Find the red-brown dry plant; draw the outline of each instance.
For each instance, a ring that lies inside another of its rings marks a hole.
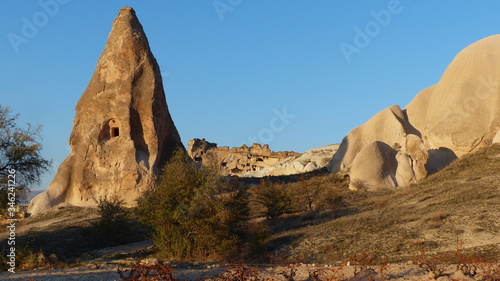
[[[234,266],[230,269],[213,278],[210,278],[210,280],[221,281],[270,281],[270,279],[265,278],[261,277],[259,273],[258,268],[248,266],[242,263],[238,263],[238,264]]]
[[[443,276],[447,276],[449,275],[444,273],[446,269],[447,265],[444,265],[443,260],[445,259],[444,256],[440,255],[431,256],[427,254],[425,250],[423,250],[423,249],[419,251],[419,255],[415,258],[417,265],[426,271],[430,274],[432,278],[436,279],[439,277]]]
[[[368,269],[370,264],[373,264],[374,258],[370,255],[367,253],[362,253],[358,254],[354,254],[350,260],[351,265],[354,266],[354,275],[355,275],[366,269]]]
[[[180,281],[175,275],[173,271],[168,264],[162,264],[155,262],[151,265],[146,265],[137,260],[132,267],[128,270],[123,270],[118,267],[118,273],[121,279],[129,281],[166,281]]]
[[[454,254],[454,258],[456,262],[457,266],[457,270],[461,271],[467,276],[472,277],[478,280],[488,280],[495,281],[500,280],[500,269],[498,266],[498,262],[471,255],[464,253],[464,241],[458,240],[457,244],[457,248]]]
[[[339,281],[344,280],[346,279],[345,272],[344,272],[346,264],[344,263],[343,263],[338,267],[336,267],[331,270],[331,273],[324,272],[321,277],[322,279],[320,280],[331,281]]]

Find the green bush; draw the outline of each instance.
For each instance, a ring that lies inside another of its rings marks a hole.
[[[246,219],[248,207],[241,207],[247,205],[244,192],[237,192],[229,193],[229,186],[226,180],[217,174],[215,169],[204,167],[197,169],[184,150],[177,150],[165,167],[157,185],[143,195],[138,201],[137,214],[142,221],[149,225],[153,228],[152,238],[162,254],[171,259],[186,259],[190,258],[209,259],[213,256],[224,256],[232,253],[239,240],[234,230]]]
[[[40,250],[36,250],[28,243],[22,245],[15,245],[16,252],[15,250],[16,267],[15,271],[30,270],[47,266],[47,261],[42,260],[40,257],[44,257]],[[0,251],[1,254],[0,259],[0,270],[6,271],[11,267],[6,263],[10,260],[7,256],[9,253],[9,249],[10,248],[6,247]]]
[[[98,214],[100,215],[99,220],[93,225],[99,228],[106,232],[112,232],[120,230],[125,226],[128,215],[128,211],[123,200],[119,199],[119,196],[114,195],[109,198],[107,197],[102,197],[98,199],[94,199],[97,205]]]
[[[266,210],[260,215],[263,215],[269,219],[273,220],[286,213],[291,211],[293,201],[291,192],[282,185],[274,184],[266,181],[262,181],[260,186],[257,189],[255,193],[254,200],[259,204]]]

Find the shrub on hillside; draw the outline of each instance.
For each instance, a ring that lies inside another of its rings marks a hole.
[[[98,199],[93,199],[96,203],[99,216],[99,220],[95,224],[95,226],[104,229],[111,231],[119,230],[125,224],[128,214],[124,201],[119,198],[118,196],[114,195],[109,198],[107,197],[102,197]]]
[[[163,173],[158,183],[138,200],[137,212],[141,220],[153,228],[152,238],[162,254],[172,259],[184,259],[188,258],[209,259],[211,255],[226,255],[231,253],[238,242],[238,236],[233,233],[247,217],[246,198],[243,192],[228,193],[228,184],[225,179],[217,174],[215,169],[204,167],[197,169],[184,150],[177,150],[163,169]]]
[[[264,208],[264,212],[261,214],[269,219],[273,220],[286,213],[291,211],[293,202],[291,193],[284,185],[274,184],[270,182],[262,180],[261,184],[256,190],[254,200]]]

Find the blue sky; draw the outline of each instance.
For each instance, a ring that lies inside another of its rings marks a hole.
[[[228,0],[110,1],[54,0],[26,1],[5,0],[0,2],[2,14],[0,29],[0,102],[21,115],[19,125],[28,122],[43,125],[44,157],[55,160],[53,171],[44,176],[40,189],[46,189],[59,165],[69,153],[68,143],[76,103],[86,87],[105,44],[113,21],[121,7],[130,6],[135,9],[147,35],[153,52],[161,68],[169,109],[184,143],[193,138],[205,138],[222,146],[236,146],[253,141],[269,143],[272,150],[292,150],[300,152],[313,148],[339,142],[348,132],[388,106],[398,104],[403,108],[421,90],[436,83],[455,55],[466,46],[480,39],[500,32],[500,2],[491,0],[478,2],[454,0],[433,1],[413,0],[354,1],[262,0]],[[347,56],[341,47],[348,45],[356,51]]]

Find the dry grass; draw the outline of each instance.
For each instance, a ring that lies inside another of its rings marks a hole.
[[[27,265],[21,268],[26,269],[44,267],[43,256],[48,257],[52,255],[58,258],[58,264],[75,262],[87,252],[97,249],[145,240],[148,229],[131,219],[124,222],[121,229],[112,234],[104,231],[96,224],[100,218],[97,209],[93,208],[73,207],[61,207],[34,217],[31,217],[18,222],[16,225],[16,244],[23,245],[30,245],[23,250],[23,256],[27,257],[23,263]],[[2,227],[0,234],[0,244],[7,245],[6,241],[7,235],[6,228]]]
[[[457,239],[464,242],[462,253],[485,260],[500,260],[500,254],[500,156],[500,146],[496,145],[467,156],[418,184],[395,191],[366,192],[362,190],[354,191],[347,189],[347,182],[344,177],[328,174],[314,176],[284,183],[283,187],[290,190],[294,197],[294,209],[268,224],[258,223],[265,218],[258,218],[259,210],[253,209],[252,226],[248,234],[256,239],[247,241],[247,247],[255,260],[265,261],[269,255],[285,256],[290,260],[340,265],[361,254],[370,256],[370,264],[379,264],[411,261],[422,251],[431,256],[452,251],[457,248]],[[84,248],[91,249],[95,246],[84,243],[87,239],[81,230],[91,225],[90,221],[76,220],[68,214],[76,212],[94,220],[98,217],[94,214],[85,214],[86,209],[60,209],[43,217],[28,219],[19,224],[35,225],[52,220],[62,221],[37,234],[33,231],[27,238],[32,238],[58,255],[75,255]],[[304,192],[314,192],[320,190],[320,196],[304,198]],[[67,215],[68,221],[63,220]]]
[[[443,170],[429,177],[420,183],[394,192],[371,192],[340,190],[342,203],[330,216],[314,219],[301,227],[290,230],[275,230],[274,237],[278,239],[289,234],[299,238],[289,244],[277,245],[274,250],[291,258],[332,264],[344,262],[353,254],[365,252],[381,256],[387,256],[391,262],[401,262],[410,260],[421,247],[432,253],[452,250],[456,246],[457,236],[465,242],[466,251],[485,258],[500,259],[499,245],[500,229],[500,156],[500,146],[496,145],[482,150],[455,162]],[[314,181],[328,185],[329,176],[318,176]]]

